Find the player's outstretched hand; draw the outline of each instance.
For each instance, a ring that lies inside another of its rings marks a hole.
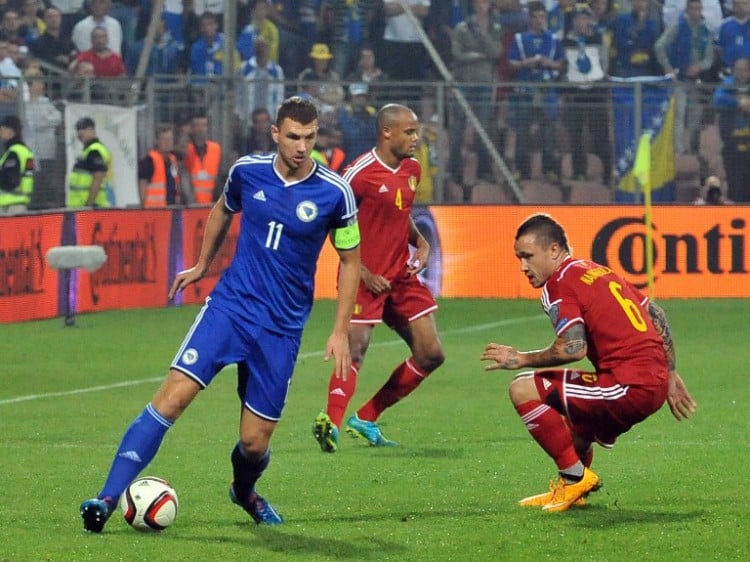
[[[204,269],[195,266],[189,269],[185,270],[178,273],[170,289],[168,297],[171,301],[177,293],[185,288],[189,285],[202,279],[204,275]]]
[[[345,331],[344,334],[332,333],[326,344],[325,361],[328,361],[332,355],[335,361],[334,371],[336,377],[347,381],[349,371],[351,367],[351,357],[348,340],[348,336]]]
[[[494,362],[484,367],[486,371],[505,369],[515,369],[519,368],[519,355],[517,350],[510,346],[493,343],[488,343],[480,359],[483,361],[490,361]]]
[[[696,412],[697,408],[697,404],[691,396],[679,374],[672,370],[669,375],[669,386],[667,400],[670,409],[673,416],[679,421],[686,419]]]

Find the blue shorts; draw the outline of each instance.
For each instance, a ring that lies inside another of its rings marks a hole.
[[[172,362],[171,367],[182,372],[204,388],[208,386],[219,371],[229,364],[235,363],[238,367],[238,391],[244,406],[260,417],[272,421],[279,421],[285,403],[292,377],[300,344],[299,335],[287,336],[269,331],[259,325],[235,322],[227,313],[207,302],[201,309]]]

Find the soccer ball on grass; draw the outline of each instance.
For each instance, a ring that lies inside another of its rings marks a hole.
[[[178,508],[178,498],[175,491],[166,480],[156,477],[143,477],[135,480],[128,486],[121,497],[120,504],[125,520],[134,528],[140,531],[162,531],[174,522]]]

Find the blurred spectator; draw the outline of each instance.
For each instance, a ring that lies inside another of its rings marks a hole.
[[[174,151],[180,162],[184,162],[186,158],[188,145],[190,141],[191,117],[186,113],[181,112],[176,116],[174,126]],[[187,179],[188,174],[183,174]]]
[[[714,63],[714,48],[711,33],[705,23],[701,12],[702,8],[702,0],[688,0],[686,12],[680,16],[676,23],[668,27],[655,44],[655,54],[665,73],[671,75],[677,82],[674,91],[675,105],[674,130],[675,150],[678,154],[686,152],[687,148],[694,153],[698,148],[698,135],[704,102],[701,90],[695,87],[702,74],[712,68]]]
[[[375,53],[371,47],[365,46],[360,49],[357,66],[355,70],[346,77],[347,81],[358,82],[363,82],[368,84],[370,98],[375,101],[380,99],[381,93],[377,85],[380,82],[387,81],[388,77],[382,69],[376,65]]]
[[[127,52],[127,50],[136,40],[136,30],[139,12],[141,5],[141,0],[113,0],[108,14],[119,22],[122,30],[123,52]],[[151,11],[149,6],[149,12]]]
[[[21,31],[21,21],[19,12],[14,9],[8,9],[2,13],[2,18],[0,21],[0,39],[4,40],[11,44],[19,46],[27,46],[26,38]]]
[[[720,28],[717,43],[720,50],[721,60],[725,70],[729,72],[739,58],[750,58],[750,0],[733,0],[732,5],[732,15],[724,20]]]
[[[206,205],[211,204],[215,201],[215,194],[221,161],[222,148],[220,144],[214,141],[208,140],[209,123],[207,115],[199,114],[192,117],[190,131],[190,141],[187,146],[185,165],[190,176],[194,200],[196,204]]]
[[[183,43],[187,52],[189,52],[191,46],[198,38],[200,34],[200,18],[195,12],[193,0],[165,0],[163,14],[168,29],[172,37],[177,41]],[[150,18],[150,5],[148,10],[142,9],[139,15],[139,22],[136,36],[140,37],[145,36],[146,31]],[[150,4],[150,0],[146,0]]]
[[[144,208],[162,208],[168,205],[183,205],[187,203],[187,199],[182,187],[177,158],[174,152],[174,132],[172,126],[159,126],[156,131],[155,147],[143,158],[139,161],[138,172],[139,193],[141,204]]]
[[[218,31],[219,25],[216,15],[211,12],[204,12],[200,17],[200,37],[195,41],[190,49],[189,64],[190,73],[193,81],[201,81],[195,77],[206,77],[219,76],[223,75],[224,55],[224,35]],[[235,49],[235,64],[239,67],[239,55]]]
[[[62,21],[61,32],[64,37],[71,37],[73,28],[76,23],[86,15],[84,8],[85,0],[56,0],[51,4],[59,9],[62,15]]]
[[[272,116],[266,108],[258,107],[252,111],[250,122],[251,124],[246,135],[240,135],[235,143],[237,151],[240,155],[249,154],[267,154],[272,153],[275,149],[275,144],[272,137],[271,130],[273,122]]]
[[[303,69],[306,47],[311,39],[305,37],[301,28],[301,14],[302,4],[301,0],[268,0],[271,7],[268,17],[277,25],[279,36],[279,57],[278,62],[284,70],[285,75],[289,77],[297,76]],[[303,0],[306,8],[308,2]]]
[[[39,0],[22,0],[20,4],[19,16],[20,18],[20,33],[25,39],[25,43],[29,45],[44,33],[46,26],[44,20],[40,18],[42,2]]]
[[[558,98],[554,89],[530,87],[520,87],[515,89],[510,98],[511,125],[516,129],[515,156],[516,168],[523,179],[530,179],[531,173],[532,127],[536,126],[542,138],[541,146],[542,156],[542,171],[550,180],[559,181],[561,177],[561,163],[557,148],[556,126]],[[533,1],[528,4],[529,18],[529,31],[516,34],[509,55],[509,60],[516,81],[545,83],[557,81],[565,63],[564,53],[559,41],[546,28],[547,11],[540,1]]]
[[[467,101],[490,138],[496,139],[497,131],[493,100],[498,62],[503,53],[503,37],[500,24],[494,21],[490,13],[490,0],[472,0],[473,13],[455,27],[452,36],[453,75]],[[487,177],[492,175],[491,157],[483,142],[475,142],[473,135],[474,128],[466,129],[467,118],[463,108],[458,106],[454,108],[453,133],[459,141],[457,148],[451,155],[451,168],[454,178],[462,177],[463,158],[461,156],[463,141],[468,133],[472,135],[467,144],[477,150],[478,160],[478,175]]]
[[[384,3],[385,25],[383,36],[384,59],[383,67],[391,80],[405,80],[410,81],[421,80],[427,76],[428,58],[419,34],[409,17],[405,12],[400,2],[386,0]],[[428,15],[430,7],[430,0],[404,0],[420,23]]]
[[[589,2],[592,12],[592,21],[596,29],[608,43],[611,42],[611,29],[618,16],[617,12],[614,7],[614,0],[590,0]],[[612,55],[610,48],[610,56]]]
[[[256,108],[265,108],[275,113],[283,101],[285,92],[284,79],[284,74],[281,66],[270,60],[269,46],[263,37],[258,36],[255,41],[254,52],[256,54],[242,64],[241,73],[243,80],[239,94],[236,99],[235,113],[238,117],[240,124],[247,123],[251,115]]]
[[[340,108],[337,115],[337,122],[342,135],[342,149],[348,157],[345,161],[346,165],[359,155],[366,152],[376,144],[376,108],[369,104],[367,83],[354,83],[349,86],[350,98],[350,103]]]
[[[724,17],[720,0],[702,0],[701,12],[704,24],[708,29],[712,38],[716,38],[722,23]],[[664,0],[662,10],[662,24],[665,29],[677,24],[681,16],[683,16],[688,8],[689,0]]]
[[[739,58],[734,63],[731,76],[726,77],[721,87],[714,92],[714,104],[719,114],[719,130],[722,143],[721,153],[726,174],[728,198],[734,202],[743,203],[750,202],[750,165],[748,165],[748,156],[750,152],[750,58]]]
[[[577,4],[574,9],[572,20],[572,27],[562,42],[566,58],[566,80],[572,87],[566,89],[566,103],[564,107],[564,125],[569,135],[572,158],[573,177],[577,180],[585,180],[587,171],[587,154],[584,131],[588,129],[592,150],[601,160],[603,171],[603,183],[608,186],[612,177],[612,149],[609,137],[609,121],[608,90],[591,87],[593,83],[603,81],[608,74],[609,55],[607,47],[601,34],[593,24],[591,8],[586,4]]]
[[[120,77],[126,74],[124,64],[122,58],[109,47],[108,33],[105,27],[96,27],[91,32],[91,48],[79,54],[73,64],[73,67],[83,61],[92,63],[94,69],[94,73],[97,78],[105,78]]]
[[[174,75],[186,72],[184,45],[173,38],[167,29],[166,23],[162,17],[158,23],[154,37],[153,45],[145,71],[145,76],[160,75]],[[127,71],[130,76],[134,76],[144,47],[145,39],[140,39],[129,48],[125,61]]]
[[[321,126],[318,131],[314,148],[311,153],[311,158],[316,161],[326,166],[339,174],[343,169],[347,160],[346,153],[338,144],[336,132],[325,126]]]
[[[297,79],[302,83],[302,91],[313,98],[319,106],[319,110],[322,116],[332,113],[335,109],[344,99],[344,91],[338,74],[330,68],[330,62],[333,57],[328,46],[322,43],[316,43],[309,54],[312,65],[301,72]]]
[[[369,25],[374,9],[374,0],[323,0],[321,8],[321,19],[325,30],[329,31],[329,39],[333,56],[333,70],[340,76],[346,76],[353,68],[357,62],[356,58],[361,47],[369,43]]]
[[[717,176],[709,176],[705,181],[704,185],[702,188],[702,194],[697,197],[692,203],[696,205],[723,205],[733,203],[725,197],[721,181]]]
[[[62,15],[59,9],[53,7],[45,9],[44,16],[44,20],[46,27],[45,32],[30,45],[30,50],[31,54],[47,63],[66,71],[77,55],[76,47],[70,38],[62,34],[61,28],[62,22]]]
[[[445,64],[449,67],[452,62],[451,45],[451,37],[453,28],[465,19],[465,15],[469,15],[469,7],[472,0],[451,0],[450,2],[444,1],[431,2],[430,8],[428,14],[423,21],[424,27],[428,35]]]
[[[24,77],[28,86],[29,97],[26,103],[25,112],[25,124],[28,146],[36,156],[35,182],[36,186],[33,199],[33,207],[38,208],[64,207],[64,178],[65,170],[64,163],[58,158],[57,149],[57,129],[62,122],[62,114],[45,94],[46,84],[45,79],[41,71],[34,69],[25,71]]]
[[[561,42],[572,26],[572,19],[576,2],[575,0],[559,0],[549,7],[548,18],[548,30]]]
[[[18,92],[19,80],[22,74],[20,69],[10,55],[10,46],[8,42],[0,39],[0,102],[5,101],[15,101],[18,97]]]
[[[216,17],[220,29],[223,29],[224,4],[224,0],[191,0],[195,7],[195,11],[198,16],[200,16],[207,12],[213,13]]]
[[[21,121],[16,115],[7,115],[0,122],[0,139],[4,144],[4,152],[0,158],[0,215],[12,215],[25,212],[29,206],[34,189],[35,156],[28,146],[23,142]]]
[[[72,101],[86,103],[101,103],[105,101],[106,97],[106,90],[101,81],[94,80],[96,77],[94,64],[88,60],[82,60],[71,63],[70,71],[71,79],[64,82],[63,94],[66,101]]]
[[[266,42],[268,50],[268,56],[272,62],[278,63],[279,59],[279,31],[277,27],[268,17],[269,11],[272,9],[266,0],[250,0],[253,6],[250,23],[241,31],[237,38],[237,48],[243,61],[249,60],[254,54],[254,47],[255,41],[258,37],[262,37]]]
[[[90,5],[90,15],[76,23],[72,32],[72,39],[78,51],[81,52],[91,49],[92,45],[92,31],[97,28],[103,28],[107,33],[109,49],[120,57],[122,56],[122,42],[123,38],[121,25],[118,20],[109,15],[109,11],[111,7],[111,0],[91,0]]]
[[[655,56],[654,46],[660,34],[660,22],[649,18],[649,0],[632,0],[632,11],[620,14],[613,24],[613,46],[615,50],[615,56],[614,67],[611,72],[612,76],[624,77],[647,76],[661,75],[661,70]]]

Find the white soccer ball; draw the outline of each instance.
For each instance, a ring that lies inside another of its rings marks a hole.
[[[178,509],[178,498],[175,491],[166,480],[156,477],[143,477],[135,480],[129,485],[121,496],[120,505],[125,520],[134,528],[140,531],[162,531],[174,522]]]

